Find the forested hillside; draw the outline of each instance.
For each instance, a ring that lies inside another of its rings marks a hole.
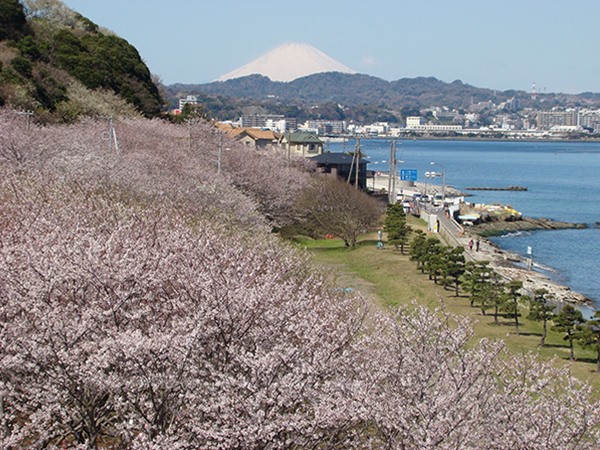
[[[124,40],[99,27],[86,18],[68,8],[59,0],[26,0],[22,3],[16,0],[0,0],[0,104],[7,104],[35,111],[39,120],[71,122],[81,114],[118,115],[139,113],[149,117],[158,115],[161,111],[161,97],[149,70],[134,47]]]
[[[516,90],[500,91],[472,86],[457,80],[449,84],[433,77],[405,78],[390,82],[368,75],[331,72],[315,74],[288,82],[274,82],[262,75],[252,75],[222,82],[194,85],[175,84],[167,87],[167,98],[175,106],[178,99],[190,94],[201,96],[206,109],[213,116],[220,119],[233,119],[238,117],[230,117],[234,108],[238,114],[247,103],[259,106],[272,115],[278,113],[276,105],[282,110],[297,107],[302,113],[290,116],[301,119],[321,117],[310,110],[316,106],[343,105],[347,120],[387,121],[395,115],[397,120],[401,110],[428,108],[433,106],[466,109],[473,103],[492,101],[497,104],[514,98],[519,100],[522,107],[549,109],[555,106],[585,106],[596,107],[600,105],[600,94],[585,93],[577,95],[557,94],[538,94],[536,101],[532,100],[530,93]],[[333,115],[325,113],[322,118],[336,120]],[[215,107],[219,104],[227,105],[227,109]]]

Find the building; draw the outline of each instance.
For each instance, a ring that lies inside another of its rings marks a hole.
[[[577,112],[573,109],[569,109],[564,111],[540,111],[537,115],[537,128],[541,130],[548,130],[555,126],[564,127],[568,127],[577,126]]]
[[[408,116],[406,120],[406,128],[410,129],[425,125],[426,123],[425,119],[423,117],[417,116]]]
[[[196,96],[189,95],[184,99],[179,99],[179,110],[181,111],[186,104],[194,105],[198,104]]]
[[[307,157],[323,154],[323,142],[315,134],[304,132],[287,132],[282,135],[279,142],[282,147],[287,150],[288,156],[298,156]]]
[[[434,131],[439,132],[456,131],[460,131],[464,128],[460,125],[434,125],[426,124],[425,118],[418,116],[413,116],[411,117],[407,117],[406,129],[410,130],[419,131]]]
[[[324,153],[309,158],[315,162],[320,173],[341,178],[342,180],[349,181],[350,184],[355,185],[357,180],[356,161],[353,156],[345,153]],[[365,189],[367,185],[368,174],[367,169],[367,165],[370,161],[360,158],[358,160],[358,188]]]
[[[303,129],[316,131],[317,135],[336,135],[343,134],[347,129],[348,124],[344,121],[328,120],[309,120],[303,125]]]
[[[510,111],[517,111],[521,108],[521,104],[519,99],[512,98],[506,101],[505,108]]]
[[[594,110],[582,110],[578,112],[578,125],[586,129],[595,133],[600,133],[600,111]]]
[[[255,128],[233,128],[229,134],[249,147],[258,148],[265,148],[272,145],[277,145],[280,139],[280,135],[270,130],[266,130]]]
[[[364,132],[369,135],[372,136],[384,135],[388,133],[389,131],[389,124],[384,122],[377,122],[379,123],[375,123],[368,125],[367,124],[364,128]]]
[[[266,120],[264,128],[272,130],[279,133],[284,133],[289,131],[293,131],[297,129],[297,122],[295,118],[288,118],[276,120],[270,118]]]

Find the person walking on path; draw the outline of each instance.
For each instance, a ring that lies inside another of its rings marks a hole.
[[[479,252],[480,245],[480,241],[478,239],[476,242],[476,251]]]
[[[472,251],[473,245],[473,239],[471,239],[468,244],[469,246],[469,250]]]

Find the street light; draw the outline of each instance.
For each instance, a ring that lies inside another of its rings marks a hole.
[[[443,170],[442,179],[442,194],[443,202],[445,202],[445,173],[446,169],[445,168],[442,164],[434,162],[429,163],[432,165],[437,165],[441,166]]]

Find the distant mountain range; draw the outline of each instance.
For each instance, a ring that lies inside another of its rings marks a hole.
[[[373,76],[335,72],[313,74],[287,82],[272,81],[268,77],[256,74],[233,79],[202,84],[176,84],[168,86],[167,95],[171,101],[181,96],[199,93],[260,101],[274,99],[280,102],[319,103],[329,102],[352,106],[367,104],[392,109],[399,109],[404,107],[419,108],[435,106],[463,109],[480,102],[492,101],[497,104],[513,98],[520,100],[522,107],[530,107],[540,109],[549,109],[555,106],[575,106],[598,107],[600,103],[600,93],[585,93],[576,95],[564,94],[537,94],[535,101],[529,93],[517,90],[499,91],[471,86],[458,80],[451,83],[444,82],[432,77],[405,78],[390,82]]]

